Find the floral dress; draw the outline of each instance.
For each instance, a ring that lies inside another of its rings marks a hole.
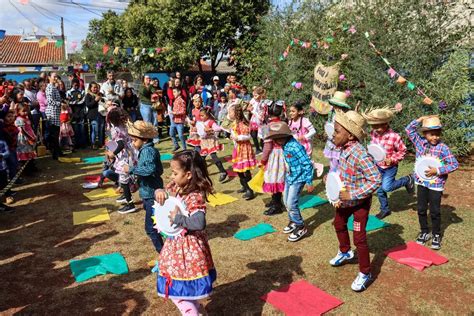
[[[275,141],[271,141],[273,146],[266,165],[265,168],[264,177],[263,192],[270,193],[275,193],[284,192],[285,182],[285,176],[287,168],[283,150],[282,146],[278,145]]]
[[[223,150],[223,145],[219,144],[219,140],[216,136],[216,132],[221,131],[221,127],[217,125],[216,121],[210,119],[203,123],[206,128],[210,129],[206,134],[206,136],[200,138],[200,142],[201,150],[200,154],[205,157],[206,156]]]
[[[60,134],[59,138],[60,144],[63,143],[68,145],[71,146],[73,145],[72,138],[74,136],[74,132],[72,126],[70,122],[71,120],[69,111],[61,111],[60,116]]]
[[[26,117],[18,116],[15,121],[15,125],[18,129],[17,146],[17,157],[19,161],[25,161],[33,159],[36,157],[36,154],[34,146],[36,142],[36,137],[32,128],[30,120]]]
[[[232,137],[234,140],[234,149],[232,154],[233,172],[244,172],[248,170],[254,169],[257,163],[255,157],[252,145],[250,141],[250,127],[242,122],[234,122],[233,127],[231,131]]]
[[[195,125],[193,126],[191,125],[189,136],[186,141],[188,145],[196,147],[201,145],[201,142],[199,134],[197,133],[197,129]],[[201,120],[200,115],[200,109],[195,108],[191,111],[192,113],[193,122],[196,123]]]
[[[267,110],[265,104],[263,100],[258,101],[253,98],[252,98],[250,102],[249,102],[252,108],[252,115],[250,119],[250,130],[253,131],[258,131],[258,137],[262,139],[263,139],[261,132],[261,130],[265,117],[266,112]]]
[[[159,296],[174,299],[198,300],[209,296],[212,291],[212,284],[216,279],[216,273],[206,232],[204,230],[198,231],[188,231],[184,230],[182,234],[177,236],[167,238],[160,253],[159,268],[159,273],[157,279],[157,291]],[[184,203],[189,215],[199,212],[206,213],[206,206],[204,198],[200,192],[193,192],[185,196],[175,195]],[[166,188],[168,192],[177,194],[178,188],[176,184],[170,183]]]
[[[119,174],[119,183],[124,184],[129,184],[131,180],[129,173],[124,171],[124,166],[127,165],[131,166],[135,166],[137,161],[137,154],[135,149],[131,145],[131,141],[126,128],[121,126],[112,126],[110,130],[111,136],[111,140],[115,142],[123,141],[124,147],[116,156],[113,165],[116,173]]]

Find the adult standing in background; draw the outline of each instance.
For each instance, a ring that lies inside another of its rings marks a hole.
[[[34,90],[32,84],[31,80],[24,80],[23,85],[24,83],[24,95],[30,102],[30,108],[32,127],[35,134],[36,135],[38,135],[38,128],[40,120],[41,114],[39,110],[39,104],[37,100],[37,91]]]
[[[151,98],[153,94],[154,94],[156,90],[152,83],[151,76],[145,75],[143,79],[143,83],[141,88],[139,92],[140,98],[140,112],[144,122],[148,122],[152,124],[157,128],[158,124],[156,117],[156,113],[151,106],[152,103]],[[154,138],[154,143],[156,143],[160,140],[158,138]]]
[[[116,82],[115,77],[114,71],[112,70],[108,70],[107,73],[107,81],[106,81],[101,85],[101,89],[100,91],[102,95],[103,95],[106,101],[112,101],[118,104],[120,104],[122,99],[124,95],[124,91],[122,85]]]
[[[216,90],[218,94],[220,94],[222,87],[220,84],[220,80],[218,76],[217,75],[213,77],[213,82],[211,86],[211,93],[214,93]]]
[[[62,155],[59,144],[60,121],[61,101],[61,97],[57,87],[58,83],[58,77],[57,73],[53,72],[48,77],[49,82],[47,86],[45,91],[47,100],[46,115],[48,122],[48,138],[49,148],[52,154],[52,158],[56,160]]]

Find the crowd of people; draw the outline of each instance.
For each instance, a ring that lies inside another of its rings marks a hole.
[[[113,72],[109,71],[105,82],[100,85],[95,82],[89,84],[86,92],[80,79],[71,75],[71,90],[65,91],[57,74],[52,73],[37,80],[27,80],[21,85],[5,85],[0,100],[2,119],[0,146],[2,161],[2,184],[14,177],[19,162],[34,161],[37,141],[44,139],[55,160],[62,155],[62,150],[84,147],[105,148],[104,168],[99,187],[107,177],[116,184],[122,194],[116,201],[122,205],[117,212],[125,214],[137,211],[131,193],[138,187],[145,211],[145,230],[159,255],[157,289],[160,296],[171,298],[183,314],[198,315],[200,307],[198,301],[211,293],[216,274],[205,231],[206,197],[215,191],[204,159],[210,156],[219,172],[218,181],[225,182],[229,174],[217,154],[223,149],[222,140],[228,137],[233,145],[231,164],[240,181],[242,198],[249,201],[256,196],[249,184],[252,169],[259,167],[264,170],[263,191],[272,195],[264,213],[268,217],[287,211],[289,222],[282,230],[291,242],[296,242],[308,233],[299,206],[299,198],[304,188],[313,192],[314,171],[320,167],[312,151],[313,138],[317,133],[305,113],[306,105],[301,101],[287,106],[282,100],[268,100],[264,87],[254,86],[250,95],[246,87],[238,82],[236,76],[230,75],[223,87],[216,75],[211,85],[206,85],[202,76],[181,78],[180,72],[174,73],[162,87],[157,79],[146,76],[137,92],[124,81],[116,80]],[[343,185],[337,200],[332,202],[336,208],[334,225],[339,245],[338,254],[328,262],[333,266],[339,266],[354,258],[347,227],[350,216],[354,216],[354,243],[357,249],[360,272],[350,287],[355,291],[363,291],[371,282],[369,249],[365,230],[371,206],[372,194],[376,193],[380,202],[378,218],[383,219],[391,214],[387,194],[404,186],[410,195],[417,191],[420,232],[415,240],[422,245],[430,241],[433,249],[441,249],[440,207],[442,194],[448,174],[459,167],[448,147],[440,139],[442,125],[438,117],[421,117],[408,124],[406,132],[416,149],[417,159],[429,155],[442,161],[441,167],[430,167],[425,171],[429,181],[415,174],[396,179],[398,165],[406,156],[406,147],[398,133],[389,127],[394,112],[387,107],[360,114],[348,104],[346,93],[337,91],[329,101],[331,108],[327,123],[333,126],[334,134],[328,136],[323,155],[329,160],[330,172],[336,172]],[[153,224],[153,203],[163,204],[172,195],[183,201],[190,215],[185,216],[174,210],[169,213],[170,222],[185,229],[182,235],[163,239]],[[170,164],[171,182],[165,185],[162,179],[163,169],[159,152],[153,145],[163,140],[164,132],[170,136],[175,152]],[[367,137],[366,124],[372,125],[371,142],[383,147],[385,158],[376,162],[362,144]],[[427,220],[428,207],[432,222],[431,232]]]

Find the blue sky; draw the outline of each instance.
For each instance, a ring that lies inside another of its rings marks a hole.
[[[128,0],[0,0],[1,7],[0,12],[0,29],[6,30],[6,33],[11,35],[24,33],[28,34],[37,29],[37,34],[48,34],[51,30],[55,35],[60,35],[60,16],[64,17],[65,31],[68,51],[71,51],[71,43],[75,41],[78,43],[78,48],[80,48],[80,43],[86,36],[88,29],[88,24],[91,19],[100,18],[101,13],[107,11],[109,8],[121,14],[128,4]],[[273,4],[281,7],[290,2],[290,0],[272,0]]]

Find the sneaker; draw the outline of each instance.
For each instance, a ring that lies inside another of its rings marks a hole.
[[[372,280],[372,277],[370,273],[368,274],[366,274],[359,272],[356,278],[353,282],[351,286],[352,290],[358,292],[364,291],[368,286]]]
[[[250,200],[256,197],[255,196],[255,195],[253,191],[251,190],[247,190],[243,196],[244,199],[246,200]]]
[[[419,245],[423,245],[432,238],[430,233],[420,232],[417,238],[416,239],[416,243],[421,244]]]
[[[132,203],[128,203],[122,207],[118,210],[118,213],[122,214],[126,214],[131,213],[136,211],[135,205]]]
[[[431,245],[431,248],[435,250],[439,250],[441,247],[441,235],[439,234],[434,234]]]
[[[224,172],[220,174],[219,178],[219,182],[221,182],[221,183],[226,180],[227,176],[228,176],[226,172]]]
[[[386,212],[380,211],[376,216],[377,218],[381,220],[386,217],[392,214],[391,213],[390,211]]]
[[[283,229],[283,233],[288,234],[293,232],[297,227],[296,223],[290,221],[288,225]]]
[[[334,258],[329,261],[330,265],[335,267],[340,266],[346,261],[352,260],[354,257],[354,252],[351,250],[348,251],[343,253],[339,250],[337,254]]]
[[[12,204],[16,201],[15,200],[13,196],[8,196],[7,195],[5,204]]]
[[[408,194],[413,195],[415,192],[415,183],[413,175],[408,175],[409,181],[405,187]]]
[[[307,228],[303,225],[301,226],[297,226],[289,236],[288,239],[288,241],[293,242],[295,242],[301,239],[307,232]]]
[[[119,203],[123,203],[127,202],[127,199],[126,198],[123,194],[115,200],[117,201],[115,202]]]

